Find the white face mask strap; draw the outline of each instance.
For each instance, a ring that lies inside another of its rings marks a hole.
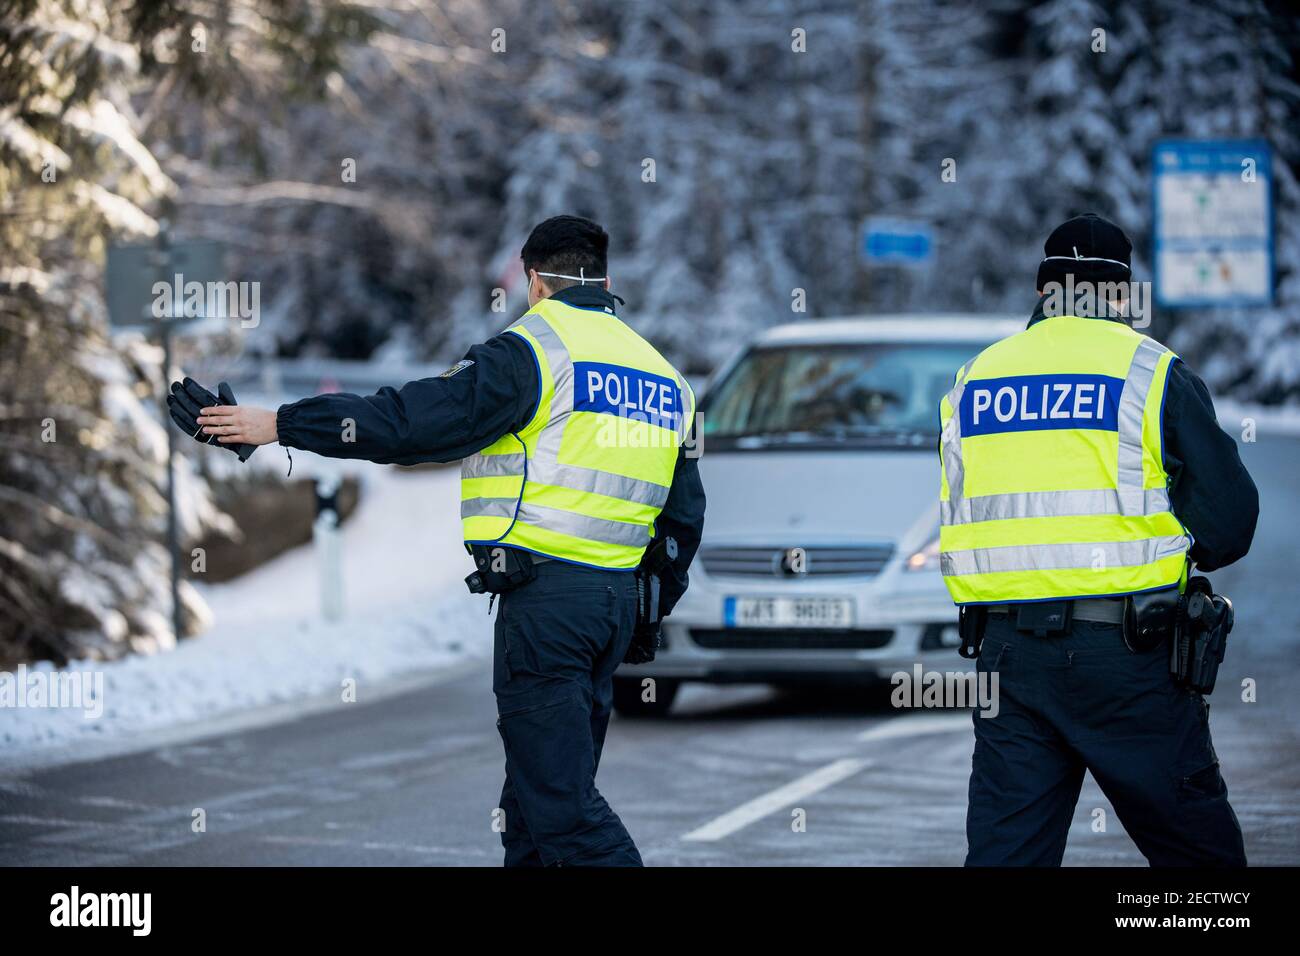
[[[1068,256],[1051,256],[1045,257],[1043,261],[1070,261],[1093,262],[1104,262],[1114,264],[1130,270],[1130,266],[1120,261],[1102,257],[1087,257],[1079,255],[1076,246],[1074,257]]]
[[[560,278],[578,282],[584,285],[587,281],[603,283],[608,277],[585,277],[585,269],[581,268],[579,276],[541,272],[536,272],[536,275],[544,277]]]

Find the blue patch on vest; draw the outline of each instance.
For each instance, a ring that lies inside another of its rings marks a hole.
[[[1052,429],[1085,429],[1118,431],[1118,410],[1124,379],[1092,374],[1047,374],[972,380],[967,383],[960,402],[961,437],[1021,431]]]
[[[614,415],[674,430],[683,414],[681,390],[675,380],[632,368],[598,362],[574,362],[574,410]]]

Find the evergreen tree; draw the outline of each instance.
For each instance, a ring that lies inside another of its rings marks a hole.
[[[146,238],[158,232],[154,210],[177,191],[174,183],[136,133],[141,127],[131,96],[148,77],[154,89],[216,96],[245,73],[227,68],[230,57],[248,62],[267,49],[279,51],[268,62],[273,75],[293,80],[311,74],[314,51],[330,50],[312,30],[321,9],[306,2],[275,5],[273,15],[228,32],[226,53],[205,61],[193,43],[193,26],[220,25],[205,16],[231,13],[224,5],[141,2],[123,9],[104,0],[20,0],[0,23],[0,659],[110,657],[129,649],[150,650],[171,642],[167,558],[161,543],[166,439],[152,397],[164,375],[157,348],[109,338],[101,289],[105,244],[111,238]],[[183,531],[195,536],[202,527],[222,524],[202,484],[194,480],[181,483]],[[207,610],[191,589],[183,587],[188,628],[201,624]],[[275,64],[291,59],[299,72]]]
[[[1167,333],[1167,342],[1192,362],[1214,390],[1248,400],[1277,403],[1300,397],[1300,153],[1299,17],[1285,5],[1253,0],[1225,0],[1190,11],[1175,0],[1152,0],[1143,16],[1149,30],[1141,56],[1134,57],[1116,92],[1116,105],[1125,120],[1126,147],[1148,170],[1152,145],[1160,138],[1227,139],[1264,139],[1272,146],[1276,286],[1274,307],[1203,310],[1167,310],[1158,316],[1157,329]],[[1140,203],[1135,210],[1137,240],[1148,255],[1150,203]]]
[[[513,157],[496,270],[517,269],[518,251],[531,225],[550,215],[573,210],[603,221],[612,232],[611,267],[618,291],[628,298],[628,314],[669,356],[695,371],[706,369],[755,331],[775,322],[852,309],[856,283],[856,232],[865,205],[859,5],[845,0],[827,0],[794,8],[782,2],[662,4],[636,0],[619,4],[588,2],[575,9],[564,51],[546,59],[529,92],[547,105],[547,117],[520,144]]]

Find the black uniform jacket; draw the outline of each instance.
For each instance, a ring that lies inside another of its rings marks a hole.
[[[463,360],[440,376],[410,382],[398,389],[386,387],[369,396],[340,393],[320,395],[281,406],[276,417],[280,444],[336,458],[350,458],[405,465],[429,462],[451,462],[476,453],[505,435],[522,429],[533,417],[539,393],[539,374],[530,346],[518,335],[503,333],[469,349]],[[678,559],[663,576],[660,612],[667,614],[688,587],[687,569],[699,545],[706,501],[696,459],[681,451],[667,502],[656,522],[656,537],[672,535],[679,545]],[[615,312],[615,297],[601,288],[573,286],[557,292],[552,298],[592,312],[592,322]],[[352,440],[344,441],[346,418],[356,423],[347,433]]]
[[[1171,480],[1171,509],[1194,539],[1190,555],[1199,570],[1208,572],[1233,563],[1246,555],[1252,542],[1259,511],[1257,488],[1240,459],[1236,442],[1219,427],[1209,391],[1203,381],[1180,360],[1174,362],[1168,375],[1162,421],[1164,467]],[[1029,323],[1030,327],[1045,318],[1041,299]],[[1095,319],[1101,322],[1120,319]]]

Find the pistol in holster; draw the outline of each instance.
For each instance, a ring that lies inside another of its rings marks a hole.
[[[1135,653],[1148,652],[1169,641],[1169,670],[1176,683],[1202,694],[1210,694],[1215,686],[1218,669],[1224,658],[1227,638],[1234,624],[1235,615],[1231,599],[1213,593],[1211,582],[1203,576],[1189,578],[1183,593],[1173,588],[1127,597],[1123,632],[1125,643]]]
[[[678,556],[678,547],[675,538],[668,536],[655,540],[647,550],[635,574],[637,594],[637,614],[633,637],[622,663],[639,664],[652,662],[658,649],[662,646],[660,603],[661,585],[661,574]]]
[[[1184,598],[1179,630],[1170,653],[1170,670],[1176,682],[1206,696],[1213,692],[1219,667],[1225,656],[1227,638],[1235,622],[1235,613],[1231,600],[1225,596],[1214,594],[1209,581],[1203,577],[1190,578]]]

